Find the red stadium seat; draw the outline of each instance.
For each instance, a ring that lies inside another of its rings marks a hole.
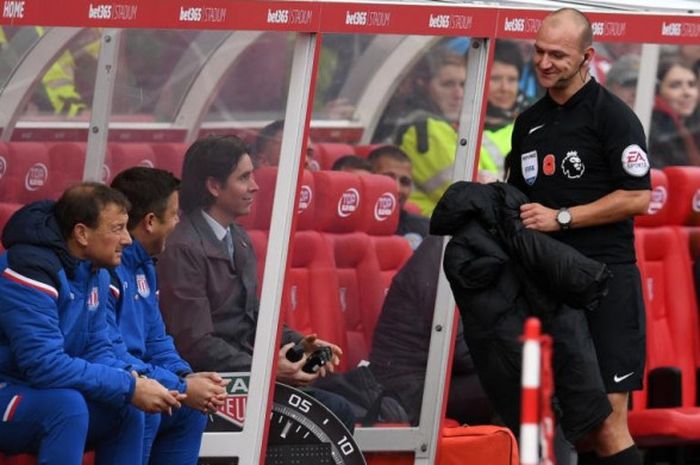
[[[107,162],[108,172],[108,176],[105,182],[110,182],[120,172],[124,170],[135,166],[152,167],[156,167],[156,159],[155,154],[151,146],[145,143],[111,143],[109,146],[110,156]]]
[[[77,142],[61,142],[57,143],[48,144],[48,150],[52,176],[50,179],[51,197],[58,198],[66,188],[77,183],[82,181],[86,157],[86,144]]]
[[[307,170],[304,170],[300,188],[297,212],[298,216],[297,215],[296,231],[301,231],[313,229],[315,224],[315,203],[316,205],[315,192],[316,192],[314,178],[311,171]]]
[[[317,161],[321,170],[330,170],[334,162],[339,158],[346,155],[352,155],[356,153],[352,145],[341,143],[324,142],[326,143],[318,143],[314,144],[314,161]]]
[[[169,171],[179,178],[182,174],[182,168],[185,154],[188,148],[187,144],[181,143],[154,143],[150,144],[155,156],[155,167]]]
[[[370,153],[377,148],[381,147],[386,144],[360,144],[354,146],[354,153],[359,156],[363,158],[367,158]]]
[[[384,294],[378,261],[370,237],[362,232],[325,236],[333,248],[338,279],[340,307],[347,331],[347,339],[348,347],[344,351],[350,367],[355,367],[361,360],[367,360],[372,339],[373,332],[378,316]]]
[[[362,187],[364,206],[361,210],[365,216],[366,232],[370,235],[372,246],[378,260],[379,272],[378,277],[382,292],[375,295],[375,301],[367,306],[365,321],[367,334],[371,337],[380,314],[384,299],[394,276],[411,256],[412,250],[407,240],[395,234],[398,225],[400,208],[398,202],[398,192],[395,180],[387,176],[381,175],[362,175],[360,179]]]
[[[316,193],[315,217],[317,230],[321,231],[331,250],[334,257],[339,286],[338,295],[342,316],[347,332],[347,347],[343,349],[351,368],[368,356],[373,331],[384,294],[379,265],[371,237],[365,232],[369,227],[369,220],[379,194],[372,192],[374,201],[370,200],[364,191],[365,186],[358,175],[346,172],[320,171],[314,173]]]
[[[668,178],[670,188],[669,215],[676,221],[681,221],[680,226],[676,226],[682,244],[686,245],[689,255],[688,271],[693,278],[697,298],[700,282],[700,227],[700,168],[694,167],[668,167],[664,171]],[[700,329],[698,327],[695,348],[695,356],[696,366],[700,369]]]
[[[323,237],[317,231],[300,231],[295,234],[292,246],[292,256],[291,265],[286,278],[282,309],[285,322],[292,328],[303,334],[317,333],[320,338],[337,344],[345,351],[348,346],[344,322],[340,316],[340,305],[338,292],[339,284],[332,256]],[[344,371],[348,366],[348,360],[343,356],[339,370]]]
[[[43,143],[29,142],[14,142],[7,144],[0,144],[0,199],[6,202],[26,203],[32,201],[51,197],[50,186],[51,171],[47,147]]]
[[[327,233],[345,233],[366,230],[367,215],[362,212],[361,208],[363,200],[360,192],[362,188],[358,175],[352,173],[326,170],[313,172],[316,195],[316,201],[314,222],[316,230]]]
[[[2,202],[0,205],[0,232],[2,232],[6,223],[14,213],[17,210],[22,207],[22,204],[14,203],[6,203]],[[2,247],[0,243],[0,248]]]
[[[667,177],[663,170],[651,169],[651,175],[652,189],[650,203],[646,214],[635,217],[635,227],[651,227],[664,225],[668,224],[670,207],[669,196],[669,182]]]
[[[362,187],[363,194],[361,211],[365,217],[363,223],[365,228],[364,231],[371,235],[382,236],[389,236],[395,234],[398,226],[400,209],[398,201],[398,194],[397,185],[395,180],[387,176],[375,174],[363,175],[359,177]]]
[[[47,143],[51,172],[51,176],[49,177],[50,197],[57,198],[62,194],[64,190],[73,185],[82,181],[86,157],[87,144],[80,142],[58,142],[58,143]],[[107,182],[110,176],[110,170],[108,167],[109,160],[111,159],[109,150],[107,150],[100,175],[100,182]]]
[[[677,225],[696,226],[700,226],[700,167],[685,167],[675,166],[665,168],[664,172],[668,180],[669,192],[669,201],[668,224]]]
[[[637,228],[637,249],[644,287],[647,312],[647,373],[644,391],[634,393],[629,419],[630,430],[638,444],[645,446],[685,443],[700,440],[700,408],[696,407],[696,350],[698,339],[698,317],[694,287],[690,273],[690,260],[686,245],[682,242],[677,227]]]

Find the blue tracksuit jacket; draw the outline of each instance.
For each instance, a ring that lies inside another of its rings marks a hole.
[[[8,381],[40,388],[70,388],[79,391],[88,399],[118,406],[130,402],[136,382],[124,363],[116,359],[110,343],[106,316],[109,276],[107,271],[94,269],[90,262],[79,260],[70,255],[62,238],[53,211],[54,201],[42,201],[25,206],[12,217],[4,229],[2,240],[7,251],[0,256],[0,381]]]
[[[111,271],[110,297],[108,303],[108,320],[110,324],[111,339],[118,357],[128,364],[138,367],[138,371],[155,379],[167,388],[185,392],[187,387],[182,377],[192,372],[190,365],[181,358],[175,348],[172,338],[166,334],[165,327],[159,308],[155,265],[152,259],[142,245],[134,238],[133,245],[124,248],[121,265]]]

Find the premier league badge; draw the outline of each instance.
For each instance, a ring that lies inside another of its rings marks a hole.
[[[136,277],[137,292],[144,298],[148,297],[150,294],[150,289],[148,283],[144,274],[137,274]]]
[[[568,179],[577,179],[582,177],[585,171],[585,166],[582,160],[578,155],[577,151],[571,150],[573,151],[568,151],[566,156],[562,162],[561,167],[563,172]]]
[[[521,155],[521,168],[523,177],[526,183],[531,186],[535,183],[538,175],[538,164],[537,151],[532,151]]]

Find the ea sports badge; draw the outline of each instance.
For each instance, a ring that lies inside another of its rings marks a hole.
[[[646,153],[639,145],[633,144],[626,147],[623,151],[621,160],[623,169],[626,173],[632,176],[639,177],[645,176],[648,172],[650,168],[650,164]]]
[[[538,174],[538,166],[537,151],[532,151],[521,155],[521,168],[523,177],[526,183],[530,186],[534,184],[537,178]]]

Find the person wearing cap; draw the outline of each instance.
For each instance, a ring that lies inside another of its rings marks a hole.
[[[606,76],[606,86],[612,93],[618,97],[631,108],[634,108],[636,97],[636,88],[640,65],[640,59],[638,55],[634,54],[627,54],[620,57],[611,67]]]

